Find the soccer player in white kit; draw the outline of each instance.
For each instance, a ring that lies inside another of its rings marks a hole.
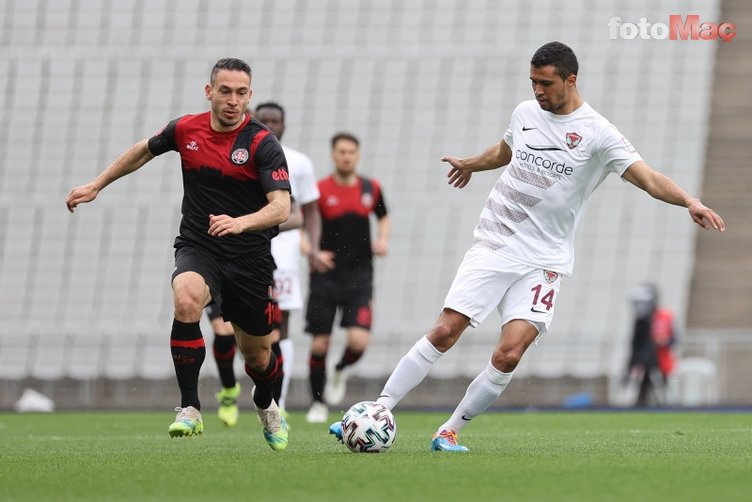
[[[275,393],[280,393],[275,397],[280,408],[284,410],[291,376],[294,353],[294,346],[288,335],[289,317],[290,311],[303,309],[303,302],[299,274],[299,264],[301,257],[301,232],[297,229],[280,232],[271,242],[271,249],[276,265],[274,273],[276,299],[282,314],[279,331],[279,348],[283,362],[283,379]],[[317,246],[320,239],[320,230],[321,226],[317,203],[319,192],[313,164],[308,156],[283,144],[283,149],[288,165],[292,197],[303,212],[303,226],[313,246]],[[258,105],[255,110],[254,117],[268,127],[280,142],[285,129],[285,112],[283,107],[275,102],[266,102]],[[315,261],[318,254],[318,247],[312,247],[309,258]]]
[[[434,363],[455,344],[468,325],[476,327],[495,309],[501,315],[501,336],[487,366],[469,385],[465,395],[449,419],[439,427],[431,442],[431,449],[437,451],[468,451],[458,441],[458,434],[471,420],[485,411],[504,391],[526,349],[550,327],[558,296],[561,275],[571,275],[574,259],[574,232],[588,197],[611,172],[616,174],[659,200],[687,208],[692,220],[704,228],[724,231],[725,225],[719,215],[688,194],[669,178],[653,170],[614,126],[583,101],[576,88],[578,67],[576,56],[569,47],[559,42],[550,42],[539,48],[531,59],[530,78],[535,98],[516,106],[502,140],[477,156],[461,159],[449,156],[441,159],[451,165],[447,181],[458,188],[466,187],[473,173],[506,166],[488,197],[474,232],[474,239],[459,268],[445,300],[444,307],[432,329],[414,345],[396,366],[377,401],[391,410],[412,389],[422,381]],[[329,431],[341,440],[341,424],[334,423]]]

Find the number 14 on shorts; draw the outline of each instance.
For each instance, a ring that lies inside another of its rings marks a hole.
[[[533,296],[531,312],[545,313],[553,309],[555,292],[553,288],[544,293],[543,286],[542,284],[538,284],[531,289],[534,294]],[[543,310],[541,306],[545,307],[545,311]]]

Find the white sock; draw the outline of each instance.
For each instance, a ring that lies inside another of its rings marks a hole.
[[[425,336],[418,340],[415,344],[399,362],[388,379],[377,402],[383,405],[392,410],[402,398],[425,378],[432,366],[443,354],[431,344]]]
[[[291,379],[294,359],[294,345],[292,340],[288,338],[279,342],[279,344],[283,359],[283,369],[284,375],[281,390],[279,402],[278,404],[280,408],[284,409]]]
[[[441,426],[438,430],[448,429],[458,433],[473,418],[483,413],[502,393],[513,376],[513,372],[504,373],[496,369],[490,362],[487,366],[469,385],[463,398],[448,421]]]

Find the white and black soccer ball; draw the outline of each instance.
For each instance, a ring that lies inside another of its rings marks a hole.
[[[363,401],[354,405],[345,413],[341,422],[342,428],[342,442],[354,453],[375,453],[387,451],[393,443],[396,435],[396,423],[392,414],[385,406],[373,401]]]

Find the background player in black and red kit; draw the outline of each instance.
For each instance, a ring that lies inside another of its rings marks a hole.
[[[93,181],[73,189],[65,202],[71,212],[81,203],[92,201],[110,183],[138,169],[158,155],[174,149],[180,154],[184,188],[180,230],[175,242],[175,267],[172,280],[175,313],[170,342],[172,356],[182,401],[175,420],[168,429],[171,436],[189,436],[203,431],[198,393],[198,374],[205,357],[205,345],[199,326],[202,309],[211,302],[221,305],[225,320],[233,324],[238,344],[245,359],[245,369],[256,385],[254,402],[263,426],[265,440],[275,450],[283,450],[288,444],[287,428],[272,397],[272,385],[278,374],[278,364],[270,349],[272,317],[270,294],[273,281],[270,242],[290,213],[290,188],[285,156],[278,142],[268,129],[245,113],[251,94],[251,68],[240,59],[226,58],[218,60],[211,72],[210,83],[205,86],[206,99],[212,104],[209,112],[177,118],[152,137],[138,142],[122,154]]]
[[[312,334],[311,353],[309,359],[309,376],[313,402],[306,416],[309,423],[322,423],[327,421],[328,413],[327,403],[333,405],[340,403],[344,397],[347,369],[361,358],[369,342],[372,316],[371,306],[373,283],[373,255],[382,256],[387,254],[390,229],[390,221],[379,182],[357,175],[356,169],[360,156],[359,141],[353,134],[339,133],[331,139],[334,173],[318,182],[320,196],[318,201],[322,224],[319,259],[311,272],[309,294],[306,316],[306,331]],[[347,330],[347,339],[344,352],[334,368],[329,383],[326,382],[326,359],[335,316],[337,309],[341,309],[341,326]],[[377,238],[371,243],[369,215],[375,213],[377,220]]]

